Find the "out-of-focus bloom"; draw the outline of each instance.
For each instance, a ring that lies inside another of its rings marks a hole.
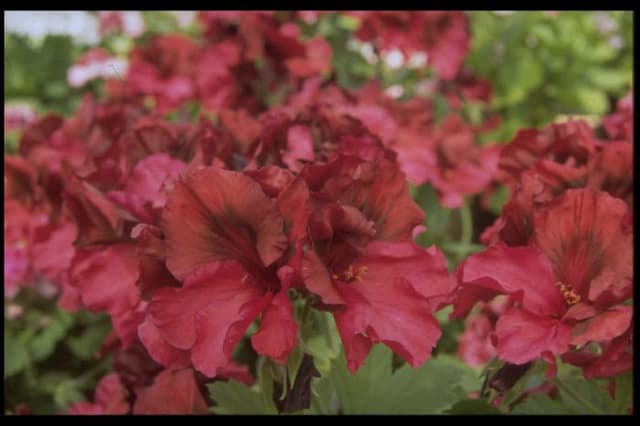
[[[102,378],[97,387],[94,396],[94,402],[77,402],[71,405],[66,414],[79,415],[127,414],[130,409],[129,403],[127,401],[127,392],[120,380],[117,374],[112,373]]]
[[[79,59],[74,65],[70,67],[67,73],[67,80],[70,86],[75,87],[81,87],[92,80],[100,78],[121,78],[127,73],[127,61],[113,56],[107,51],[101,48],[95,48],[90,50]]]
[[[145,24],[141,13],[136,11],[100,11],[98,13],[99,29],[102,36],[109,35],[115,33],[120,33],[128,37],[134,38],[143,34],[145,30]]]

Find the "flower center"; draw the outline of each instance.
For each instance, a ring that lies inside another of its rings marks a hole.
[[[559,289],[566,303],[570,306],[572,306],[580,302],[581,296],[569,285],[558,281],[555,284]]]
[[[331,275],[333,279],[339,279],[346,282],[351,282],[355,280],[362,281],[362,279],[366,274],[369,269],[365,266],[361,266],[356,269],[353,268],[353,265],[349,265],[349,266],[341,275],[335,274]]]

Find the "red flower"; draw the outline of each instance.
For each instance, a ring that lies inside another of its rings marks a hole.
[[[531,129],[520,130],[512,141],[503,148],[500,158],[499,167],[507,184],[517,183],[521,173],[536,163],[542,163],[540,173],[548,175],[548,179],[555,180],[559,178],[565,181],[576,180],[575,173],[584,172],[588,161],[595,151],[596,143],[592,128],[585,121],[577,120],[559,124],[551,124],[542,131]]]
[[[117,374],[113,373],[102,378],[97,387],[95,393],[95,402],[77,402],[72,405],[67,412],[67,414],[80,415],[112,414],[128,414],[130,407],[126,399],[128,393],[122,384]]]
[[[166,202],[166,192],[171,189],[174,181],[187,165],[179,160],[173,159],[166,153],[157,153],[149,156],[136,164],[122,190],[109,192],[109,197],[114,201],[133,214],[139,221],[154,224]]]
[[[617,108],[613,114],[603,118],[602,123],[603,126],[610,138],[614,140],[625,140],[633,143],[633,95],[630,91],[626,96],[618,101]]]
[[[313,244],[312,249],[305,250],[302,265],[302,278],[307,289],[320,297],[323,305],[333,313],[343,342],[350,371],[357,370],[366,357],[373,343],[383,342],[414,366],[420,365],[427,359],[440,335],[439,325],[431,313],[439,308],[452,289],[443,255],[434,249],[423,250],[411,242],[412,230],[423,222],[423,214],[408,194],[404,177],[390,161],[382,160],[374,164],[364,162],[354,157],[340,157],[327,165],[309,166],[302,172],[310,190],[309,209],[309,228]]]
[[[133,408],[133,414],[207,414],[208,410],[207,403],[202,395],[194,376],[194,372],[189,369],[175,371],[165,370],[156,376],[152,385],[138,391],[136,401]]]
[[[590,341],[606,342],[619,336],[628,328],[631,318],[631,308],[620,304],[631,297],[632,285],[631,241],[632,237],[629,212],[625,203],[605,193],[583,189],[567,191],[534,216],[534,231],[533,246],[508,247],[501,243],[469,258],[458,268],[459,287],[454,298],[454,316],[464,315],[479,300],[488,300],[496,294],[509,294],[520,304],[502,315],[496,324],[495,343],[499,357],[509,362],[521,364],[545,355],[566,353],[571,347],[580,346]]]
[[[161,288],[154,293],[148,311],[150,321],[141,330],[141,338],[154,357],[161,362],[184,358],[179,351],[187,351],[196,369],[211,377],[229,367],[231,352],[251,322],[263,311],[261,326],[252,341],[256,351],[283,362],[296,343],[297,327],[293,319],[290,303],[277,277],[275,262],[282,256],[287,246],[287,239],[283,227],[284,223],[274,200],[265,195],[259,184],[243,174],[210,167],[191,172],[178,182],[170,195],[163,215],[162,226],[166,240],[166,262],[169,270],[183,283],[181,288]]]
[[[153,38],[150,45],[145,48],[138,48],[131,52],[130,59],[130,64],[126,79],[126,90],[132,95],[150,96],[154,98],[160,110],[166,111],[179,105],[183,102],[194,97],[195,89],[192,79],[193,68],[197,50],[195,43],[185,36],[177,35],[161,35]]]
[[[464,201],[463,197],[479,193],[488,188],[493,181],[496,172],[500,148],[496,146],[488,146],[482,147],[475,145],[475,138],[473,129],[469,126],[457,115],[449,115],[436,127],[426,145],[415,147],[400,154],[398,159],[402,163],[414,163],[422,158],[423,161],[410,167],[420,167],[418,183],[429,182],[439,191],[442,204],[451,208],[460,207]],[[421,150],[421,156],[411,157],[415,150]]]
[[[632,343],[633,335],[631,326],[624,334],[608,342],[603,344],[602,353],[598,355],[590,351],[588,347],[583,347],[581,350],[568,353],[562,356],[563,361],[582,367],[586,378],[604,378],[613,377],[625,372],[633,370],[633,347]]]
[[[426,251],[410,243],[394,243],[376,242],[368,245],[363,255],[354,260],[340,275],[333,273],[332,282],[346,306],[336,306],[333,311],[337,326],[344,345],[350,371],[355,372],[364,361],[370,350],[372,344],[380,342],[385,344],[415,367],[422,365],[428,358],[441,334],[438,322],[432,314],[448,294],[451,288],[444,258],[435,248]]]

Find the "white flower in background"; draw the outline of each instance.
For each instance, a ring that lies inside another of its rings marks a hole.
[[[186,28],[190,26],[194,22],[196,18],[196,11],[172,11],[171,13],[175,16],[177,23],[180,28]]]
[[[126,60],[112,56],[105,50],[100,48],[96,48],[91,50],[77,61],[74,65],[70,67],[67,73],[67,80],[70,86],[75,87],[81,87],[92,80],[100,78],[123,78],[127,70],[128,63]]]
[[[145,24],[141,13],[136,11],[102,11],[98,13],[100,34],[105,35],[112,33],[121,33],[124,35],[134,38],[143,34],[145,30]]]
[[[98,22],[95,16],[87,12],[75,11],[8,11],[4,13],[4,22],[5,32],[23,34],[36,39],[43,38],[50,34],[65,35],[70,35],[76,42],[93,45],[99,42],[100,38],[98,30]]]
[[[389,87],[385,90],[385,94],[390,97],[394,99],[397,99],[401,97],[404,93],[404,88],[400,85],[395,84]]]
[[[412,68],[420,68],[425,67],[428,61],[428,56],[426,53],[422,52],[418,52],[411,54],[407,62],[407,67],[411,69]]]
[[[384,55],[384,60],[387,66],[392,69],[397,69],[403,66],[404,62],[404,56],[399,49],[394,49]]]
[[[23,103],[6,103],[4,106],[4,127],[5,131],[10,131],[18,129],[22,129],[36,118],[36,112],[29,104]]]

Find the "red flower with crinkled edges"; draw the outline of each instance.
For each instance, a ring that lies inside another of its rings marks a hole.
[[[452,288],[443,255],[433,247],[428,250],[420,248],[411,241],[412,231],[423,223],[424,215],[408,194],[404,176],[392,162],[383,159],[371,164],[352,156],[342,156],[324,165],[309,165],[301,172],[309,192],[306,201],[311,247],[303,249],[301,277],[305,287],[320,298],[321,306],[333,313],[344,347],[350,371],[355,372],[364,361],[374,343],[383,342],[415,367],[426,361],[440,336],[439,326],[432,313],[442,305]]]
[[[49,297],[57,293],[60,282],[74,254],[73,242],[76,238],[77,228],[61,210],[54,198],[58,195],[40,183],[45,177],[28,161],[21,157],[9,155],[4,158],[5,167],[4,228],[4,285],[5,297],[13,298],[22,287],[30,286],[35,287],[42,296]]]
[[[588,123],[582,120],[571,120],[564,123],[550,125],[541,131],[534,129],[524,129],[519,131],[513,140],[502,149],[499,162],[499,168],[505,182],[510,185],[515,185],[519,180],[521,173],[535,165],[539,166],[539,172],[550,181],[557,182],[568,182],[565,187],[571,187],[570,182],[579,181],[585,177],[587,163],[595,151],[597,142],[593,130]]]
[[[305,164],[330,161],[342,154],[355,155],[367,161],[375,161],[382,158],[392,158],[394,153],[384,148],[379,138],[373,134],[358,120],[342,112],[339,107],[335,108],[329,103],[316,103],[308,106],[302,110],[293,113],[284,109],[274,109],[261,116],[262,130],[259,137],[250,148],[249,155],[251,159],[247,168],[252,168],[265,165],[274,165],[285,167],[294,172],[299,172]]]
[[[162,229],[165,236],[167,268],[183,285],[179,288],[161,288],[154,292],[148,307],[146,320],[139,328],[140,337],[154,359],[168,366],[184,366],[190,359],[196,369],[211,377],[229,367],[231,351],[257,316],[262,313],[261,325],[252,339],[253,347],[260,353],[271,357],[279,362],[284,362],[297,341],[297,325],[294,320],[289,299],[277,276],[277,262],[284,253],[288,243],[284,228],[284,219],[275,200],[267,196],[257,182],[244,174],[211,167],[190,171],[184,178],[178,181],[169,195],[162,219]]]
[[[553,362],[553,355],[564,354],[589,342],[608,342],[624,333],[630,325],[632,308],[623,303],[632,296],[632,228],[629,209],[624,202],[605,193],[586,189],[570,189],[534,215],[532,246],[508,247],[502,243],[491,246],[483,252],[471,256],[460,265],[457,273],[459,286],[453,298],[455,308],[452,317],[464,316],[478,300],[490,300],[497,294],[511,295],[519,304],[499,318],[493,338],[499,358],[515,364],[522,364],[541,357]]]
[[[625,200],[631,209],[633,205],[633,191],[632,144],[625,141],[598,141],[594,138],[592,129],[584,121],[571,121],[561,124],[553,124],[541,132],[533,129],[521,130],[512,141],[502,149],[500,160],[500,177],[510,187],[512,192],[499,217],[492,226],[484,231],[481,239],[486,245],[501,241],[511,246],[524,245],[528,243],[533,231],[532,226],[534,212],[569,188],[589,188],[607,192],[613,196]]]
[[[130,63],[126,78],[125,91],[132,96],[140,95],[153,97],[159,110],[166,111],[171,109],[194,97],[196,93],[193,77],[193,70],[198,49],[194,41],[185,36],[173,34],[155,36],[148,47],[134,49],[130,55]]]

